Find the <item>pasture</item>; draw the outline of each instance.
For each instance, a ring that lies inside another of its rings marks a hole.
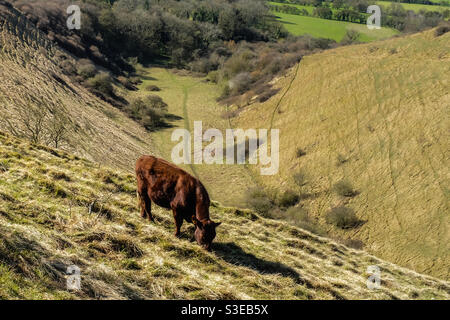
[[[316,37],[335,39],[338,42],[342,40],[348,30],[355,30],[360,33],[359,41],[368,42],[388,38],[399,33],[396,30],[384,27],[379,30],[369,30],[366,25],[342,21],[322,19],[315,17],[304,16],[287,14],[279,12],[273,12],[280,22],[281,21],[287,30],[294,35],[300,35],[309,34]]]

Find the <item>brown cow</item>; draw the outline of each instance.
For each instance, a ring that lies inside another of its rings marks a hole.
[[[213,222],[210,218],[209,214],[210,198],[205,188],[201,182],[180,168],[164,160],[151,156],[143,156],[136,161],[137,190],[142,217],[154,221],[151,211],[151,201],[164,208],[172,209],[174,217],[176,228],[175,236],[179,236],[181,227],[184,220],[191,222],[196,226],[194,236],[198,244],[209,251],[211,248],[211,244],[216,235],[215,229],[220,223]]]

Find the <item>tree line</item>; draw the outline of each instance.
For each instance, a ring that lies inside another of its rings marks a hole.
[[[336,0],[332,1],[312,0],[275,0],[274,2],[282,3],[282,5],[271,5],[272,11],[298,15],[310,15],[320,18],[325,19],[365,24],[369,15],[366,11],[370,4],[367,0]],[[395,2],[387,6],[380,5],[382,17],[381,21],[382,25],[406,32],[414,32],[423,30],[427,28],[434,27],[450,17],[450,8],[442,11],[428,10],[421,10],[417,13],[413,11],[405,9],[400,3]],[[288,4],[297,4],[305,6],[313,6],[314,8],[311,15],[304,7],[301,9]],[[409,0],[409,3],[418,3],[427,2],[427,0]],[[426,5],[432,3],[422,3]]]

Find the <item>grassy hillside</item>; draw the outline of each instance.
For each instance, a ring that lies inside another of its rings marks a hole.
[[[297,69],[293,69],[291,75],[279,81],[280,93],[264,104],[255,104],[233,121],[236,127],[271,127],[280,129],[280,174],[265,179],[266,186],[296,189],[303,196],[302,205],[320,222],[336,235],[362,240],[367,250],[398,264],[449,280],[450,244],[448,199],[449,173],[448,169],[449,153],[448,124],[450,57],[450,32],[436,38],[433,30],[424,33],[368,44],[344,47],[305,57]],[[346,206],[353,209],[364,224],[357,228],[342,230],[332,227],[325,222],[325,216],[330,209],[338,206]],[[352,197],[340,197],[334,190],[336,183],[346,180],[358,194]],[[305,175],[306,185],[295,187],[293,176],[298,171]],[[302,149],[306,155],[297,157],[297,149]]]
[[[140,218],[136,206],[134,179],[133,175],[95,164],[63,152],[32,144],[0,132],[0,299],[141,299],[147,298],[166,299],[394,299],[450,299],[450,287],[448,283],[425,276],[380,260],[361,251],[354,250],[286,224],[262,218],[250,211],[222,207],[216,203],[211,209],[212,218],[223,222],[211,252],[204,251],[196,244],[189,241],[192,228],[184,226],[182,239],[175,239],[171,212],[154,207],[155,223],[150,223]],[[77,265],[81,270],[81,291],[66,291],[66,270],[69,265]],[[382,288],[370,291],[366,286],[367,268],[370,264],[381,267]]]
[[[151,136],[146,131],[115,108],[94,96],[81,86],[75,83],[61,71],[61,66],[68,62],[75,61],[68,53],[61,50],[51,42],[27,20],[19,13],[0,5],[0,123],[3,128],[7,127],[6,120],[10,122],[13,128],[25,127],[24,121],[20,121],[21,117],[26,116],[31,107],[37,110],[57,110],[69,119],[65,125],[67,129],[67,139],[59,147],[77,155],[116,167],[127,168],[133,168],[134,162],[141,154],[148,153],[159,154],[151,142]],[[31,122],[32,127],[37,122]],[[50,126],[48,122],[43,126]]]
[[[340,42],[348,30],[354,30],[360,33],[359,41],[366,42],[388,38],[399,33],[396,30],[384,27],[378,30],[369,30],[365,24],[360,24],[343,21],[330,20],[313,17],[287,14],[280,12],[274,12],[274,14],[290,33],[297,35],[309,34],[315,37],[329,38]]]

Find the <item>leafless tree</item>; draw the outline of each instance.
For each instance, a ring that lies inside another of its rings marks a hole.
[[[69,122],[66,116],[60,111],[53,111],[51,118],[48,123],[47,127],[48,137],[48,142],[54,146],[55,148],[59,148],[61,143],[67,140],[67,135]]]

